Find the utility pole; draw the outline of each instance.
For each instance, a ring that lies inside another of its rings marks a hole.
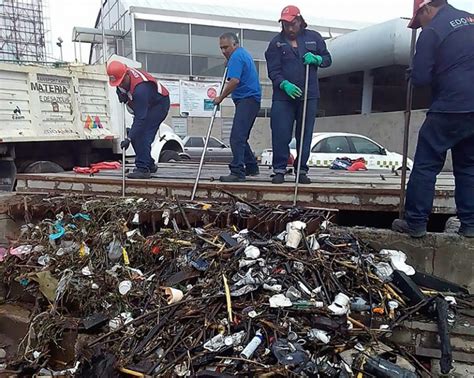
[[[63,48],[62,50],[63,39],[60,37],[58,37],[58,42],[57,40],[56,45],[59,47],[60,51],[60,60],[61,62],[65,61],[63,59]]]

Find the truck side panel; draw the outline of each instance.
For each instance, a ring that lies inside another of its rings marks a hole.
[[[111,129],[107,77],[103,66],[70,66],[66,68],[51,68],[36,66],[22,66],[10,64],[0,64],[0,142],[23,142],[112,139],[119,137]]]

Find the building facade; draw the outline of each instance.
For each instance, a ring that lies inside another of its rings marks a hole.
[[[251,137],[254,148],[258,151],[269,147],[271,143],[269,125],[272,89],[268,78],[264,54],[271,39],[281,30],[278,21],[280,9],[275,9],[252,16],[248,10],[230,7],[210,6],[179,3],[174,1],[128,0],[107,0],[96,20],[96,37],[92,45],[89,63],[94,64],[103,62],[103,52],[106,48],[106,57],[116,54],[140,62],[143,68],[154,75],[159,79],[168,81],[191,80],[201,82],[219,82],[223,74],[225,61],[218,46],[218,37],[225,32],[234,32],[239,36],[242,46],[252,54],[260,78],[263,91],[262,107]],[[333,20],[322,20],[306,18],[309,28],[316,30],[326,39],[341,36],[367,25]],[[178,124],[181,134],[200,135],[205,134],[209,122],[209,118],[182,117],[178,107],[172,107],[167,123],[173,126]],[[231,99],[226,99],[222,105],[221,117],[216,120],[213,130],[215,136],[228,142],[234,109]],[[72,39],[82,42],[77,29]],[[106,43],[102,43],[101,34],[103,24]]]

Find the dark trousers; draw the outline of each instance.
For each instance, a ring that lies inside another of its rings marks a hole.
[[[230,142],[233,158],[229,166],[231,173],[236,176],[243,178],[246,176],[246,170],[249,172],[255,172],[258,168],[255,156],[248,142],[251,130],[260,109],[260,103],[253,97],[233,101],[235,104],[235,113],[230,138]]]
[[[151,155],[151,146],[154,141],[159,128],[161,124],[165,119],[168,113],[170,106],[170,101],[168,96],[162,98],[158,103],[149,109],[145,122],[141,125],[139,129],[132,127],[129,133],[129,137],[136,154],[135,163],[136,168],[141,171],[147,172],[154,166],[155,162]]]
[[[432,209],[435,191],[436,178],[443,168],[448,150],[452,150],[453,165],[455,180],[455,198],[458,215],[460,219],[462,229],[474,230],[474,113],[429,113],[420,131],[413,167],[407,189],[406,204],[406,220],[412,230],[425,230],[428,219]]]
[[[295,137],[297,144],[297,153],[299,150],[301,141],[300,141],[303,112],[303,101],[274,101],[272,105],[271,114],[272,145],[273,155],[273,169],[275,173],[286,173],[288,160],[290,152],[289,146],[293,133],[294,124],[296,123]],[[307,101],[307,111],[304,131],[302,157],[301,164],[301,173],[306,174],[309,169],[307,163],[309,157],[318,104],[318,99],[312,99]],[[294,163],[295,171],[298,166],[298,156]]]

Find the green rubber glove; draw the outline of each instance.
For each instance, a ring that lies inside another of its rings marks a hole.
[[[317,66],[318,68],[322,63],[323,59],[321,56],[313,54],[314,53],[308,52],[303,57],[305,66],[306,65],[310,65],[312,64]]]
[[[292,83],[287,80],[285,80],[280,84],[280,88],[291,98],[294,99],[298,98],[302,96],[302,91],[299,87]]]

